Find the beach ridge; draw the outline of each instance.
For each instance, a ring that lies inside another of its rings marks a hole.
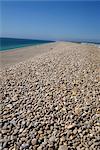
[[[28,57],[28,59],[21,62],[11,62],[9,67],[5,62],[5,67],[2,67],[1,76],[1,82],[2,104],[2,109],[1,114],[2,118],[2,137],[4,137],[8,140],[2,140],[3,147],[8,147],[8,148],[17,150],[18,149],[40,150],[45,149],[56,150],[66,150],[71,148],[76,149],[98,149],[99,141],[99,128],[100,106],[99,98],[100,86],[100,67],[100,52],[99,48],[92,46],[83,45],[74,43],[58,42],[56,43],[39,46],[36,48],[42,52],[37,54],[39,55],[34,55],[34,51],[36,47],[31,47],[33,51],[32,57]],[[45,48],[44,52],[41,48]],[[12,50],[12,52],[12,58],[14,55]],[[17,53],[17,49],[15,55],[15,57]],[[4,52],[7,54],[9,52]]]

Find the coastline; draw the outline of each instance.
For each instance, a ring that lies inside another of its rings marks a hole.
[[[4,51],[13,49],[22,48],[26,47],[39,45],[46,44],[54,42],[54,41],[45,40],[41,40],[33,39],[35,40],[31,39],[23,39],[17,38],[19,39],[15,38],[9,38],[1,37],[0,40],[0,51]]]
[[[29,44],[29,45],[16,46],[11,48],[5,48],[0,50],[0,52],[3,52],[3,51],[16,50],[16,49],[20,49],[20,48],[26,48],[26,47],[35,46],[39,45],[38,43],[37,45],[32,45],[32,44]],[[43,43],[44,44],[44,43]],[[40,45],[41,45],[41,44]]]
[[[67,46],[73,46],[78,45],[78,46],[80,45],[76,43],[66,42],[52,42],[50,43],[40,44],[32,46],[29,46],[18,48],[2,51],[0,51],[0,66],[1,68],[13,65],[27,60],[33,58],[38,55],[43,55],[41,54],[49,52],[58,48],[58,50],[61,46],[59,45],[62,45],[62,47],[66,45]]]
[[[32,46],[28,46],[19,48],[12,49],[3,51],[0,51],[0,66],[1,68],[13,65],[17,63],[19,63],[25,61],[34,57],[41,54],[42,55],[44,53],[49,52],[58,48],[58,49],[62,48],[61,49],[65,47],[66,47],[66,48],[71,46],[72,47],[78,46],[79,48],[79,46],[84,48],[85,47],[92,47],[96,48],[96,46],[95,45],[83,44],[79,43],[67,42],[52,42],[50,43],[40,44]],[[62,44],[62,47],[61,46]]]
[[[36,45],[32,46],[34,45],[22,47],[10,49],[11,50],[7,49],[9,50],[0,51],[0,58],[1,56],[0,61],[0,67],[8,66],[24,61],[35,56],[39,54],[41,54],[49,50],[51,46],[52,48],[52,44],[56,43],[57,42],[53,42],[49,43],[45,43]]]

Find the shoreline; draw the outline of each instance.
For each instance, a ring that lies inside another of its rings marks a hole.
[[[1,68],[13,65],[17,63],[19,63],[35,57],[37,55],[39,55],[50,51],[54,49],[56,48],[54,47],[58,47],[59,49],[59,45],[62,43],[65,43],[66,46],[70,45],[71,46],[75,44],[75,45],[78,43],[64,42],[50,42],[52,43],[39,44],[37,45],[24,47],[12,49],[10,50],[0,51],[0,67],[3,67]]]
[[[35,46],[39,46],[48,44],[53,43],[59,43],[60,42],[61,43],[62,42],[76,44],[87,45],[94,46],[100,48],[100,43],[96,43],[90,42],[92,43],[88,42],[82,42],[68,41],[54,41],[46,43],[30,44],[28,45],[29,44],[25,45],[20,46],[22,45],[18,46],[9,48],[0,49],[0,52],[7,51],[11,50],[9,51],[23,48],[26,48],[32,46],[32,47]]]
[[[0,40],[1,42],[0,51],[4,51],[12,49],[20,48],[24,47],[33,46],[45,44],[48,44],[54,42],[56,41],[45,40],[41,40],[33,39],[35,40],[29,39],[24,39],[10,38],[5,38],[1,37]]]
[[[73,47],[74,49],[75,45],[77,48],[77,46],[81,48],[82,47],[88,47],[86,48],[90,47],[97,48],[95,45],[83,44],[79,43],[67,42],[52,42],[50,43],[40,44],[32,46],[23,47],[19,48],[17,48],[9,50],[0,51],[0,67],[2,68],[10,66],[18,63],[23,62],[29,59],[31,59],[38,55],[43,55],[41,54],[46,53],[54,50],[58,48],[58,50],[60,45],[61,48],[67,47],[65,48],[69,47]],[[61,46],[62,44],[62,47]]]
[[[48,46],[51,47],[49,46],[53,46],[51,45],[57,42],[50,42],[52,43],[47,43],[43,44],[45,43],[41,44],[28,46],[15,48],[13,49],[0,51],[0,67],[3,67],[18,63],[22,61],[24,61],[37,55],[45,52],[48,50]]]
[[[10,48],[4,49],[0,49],[0,52],[6,51],[19,49],[24,48],[26,48],[32,46],[33,47],[34,46],[38,46],[46,44],[51,44],[49,43],[39,43],[41,44],[37,44],[33,45],[34,44],[26,45],[18,46]],[[55,43],[53,42],[52,42],[50,43]]]

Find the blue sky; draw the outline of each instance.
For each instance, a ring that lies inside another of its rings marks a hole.
[[[69,40],[79,39],[88,40],[95,40],[100,41],[100,1],[69,1],[53,1],[49,2],[43,1],[38,2],[34,1],[8,1],[10,2],[4,1],[0,1],[1,5],[1,9],[0,34],[2,36],[8,37],[29,38],[38,39]]]

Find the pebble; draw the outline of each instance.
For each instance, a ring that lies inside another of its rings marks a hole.
[[[34,145],[37,143],[37,139],[35,137],[34,140],[33,138],[31,142],[33,146]]]
[[[66,125],[65,128],[70,129],[74,128],[76,126],[73,122],[73,124]]]
[[[9,105],[5,106],[11,109],[12,109],[13,105],[12,107],[12,104],[7,104]]]
[[[66,140],[64,136],[63,135],[60,139],[61,142],[64,142]]]
[[[29,148],[29,144],[23,144],[21,145],[22,149],[26,149]]]
[[[75,113],[76,115],[80,115],[81,111],[81,109],[78,105],[76,108],[75,106]]]
[[[42,148],[42,145],[38,147],[37,150],[42,150],[43,146]]]
[[[50,142],[54,142],[55,140],[55,136],[51,136],[49,139]]]
[[[15,120],[11,120],[10,123],[15,126],[16,126],[16,121]]]
[[[58,150],[68,150],[68,149],[67,145],[63,145],[59,146]]]

